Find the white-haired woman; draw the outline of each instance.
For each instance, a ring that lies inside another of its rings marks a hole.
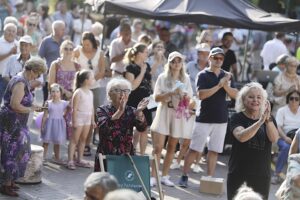
[[[284,71],[277,76],[274,81],[273,92],[274,98],[274,102],[273,106],[272,111],[273,116],[276,116],[277,110],[282,107],[285,106],[286,102],[286,97],[288,93],[294,90],[300,90],[300,76],[297,75],[297,68],[299,64],[299,61],[294,57],[290,57],[286,59],[285,64],[286,62],[286,67]]]
[[[278,138],[278,132],[270,113],[271,109],[270,104],[267,100],[267,93],[259,83],[253,82],[245,85],[239,92],[236,101],[236,113],[231,117],[230,124],[230,130],[233,136],[233,142],[232,151],[229,162],[229,169],[227,183],[227,196],[229,200],[233,199],[234,196],[240,186],[245,182],[256,192],[262,195],[264,199],[268,199],[271,175],[271,150],[272,142],[276,142]]]
[[[84,200],[103,200],[107,193],[108,193],[117,189],[118,189],[118,182],[116,178],[112,175],[106,172],[94,172],[89,175],[85,181],[84,186],[85,195]]]
[[[144,99],[138,104],[137,108],[132,107],[127,105],[128,97],[132,89],[131,83],[125,79],[121,78],[113,78],[107,85],[107,94],[110,103],[107,105],[103,105],[97,108],[96,113],[96,122],[99,129],[100,135],[100,142],[98,146],[96,155],[95,164],[95,171],[100,171],[99,161],[98,154],[101,153],[105,155],[123,155],[128,153],[134,156],[135,152],[133,145],[133,127],[136,127],[138,131],[146,131],[147,125],[143,112],[142,112],[146,107],[148,103],[148,100]]]
[[[192,89],[189,77],[185,72],[184,65],[184,56],[176,51],[169,54],[168,61],[165,67],[165,72],[160,75],[157,80],[155,85],[154,94],[155,101],[159,102],[156,115],[150,128],[152,135],[154,152],[159,160],[164,145],[166,136],[168,136],[168,140],[167,153],[164,160],[161,180],[162,184],[173,187],[174,183],[169,179],[168,172],[174,156],[175,149],[179,139],[184,139],[181,148],[188,148],[189,143],[191,136],[194,121],[190,114],[191,96],[192,98]],[[151,186],[156,185],[155,171],[153,166],[150,183]],[[154,167],[154,162],[152,164]]]

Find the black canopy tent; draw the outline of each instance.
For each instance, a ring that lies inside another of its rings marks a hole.
[[[126,15],[134,17],[162,20],[168,21],[176,23],[193,22],[199,24],[207,24],[221,26],[231,28],[239,28],[251,30],[259,30],[271,32],[273,31],[290,32],[298,32],[300,29],[300,20],[291,19],[276,13],[269,13],[244,0],[86,0],[86,3],[94,6],[97,11],[103,14],[105,19],[107,14],[115,14]],[[247,49],[250,32],[248,34],[245,50]],[[242,80],[244,75],[244,65],[242,67]],[[244,58],[243,65],[246,63],[246,52]]]
[[[300,21],[288,18],[281,15],[267,12],[259,8],[244,0],[94,0],[93,4],[97,10],[105,15],[108,14],[120,14],[137,17],[164,20],[178,23],[183,22],[194,22],[198,24],[206,24],[217,25],[226,27],[239,28],[254,30],[273,31],[296,32],[300,30]]]

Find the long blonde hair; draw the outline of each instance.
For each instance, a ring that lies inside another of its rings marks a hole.
[[[173,88],[176,80],[173,80],[173,77],[172,72],[170,68],[170,62],[167,62],[164,67],[164,72],[166,77],[167,85],[167,86],[172,88],[172,86]],[[182,67],[179,73],[179,81],[183,82],[183,84],[186,80],[186,77],[184,61],[182,59]]]

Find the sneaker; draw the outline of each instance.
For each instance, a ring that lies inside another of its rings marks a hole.
[[[161,183],[164,185],[171,187],[174,187],[176,185],[171,181],[169,180],[170,176],[163,176],[161,179]]]
[[[156,178],[152,177],[150,177],[150,187],[153,187],[157,185],[157,181]]]
[[[279,184],[283,181],[281,177],[278,175],[274,174],[271,179],[271,183],[275,185]]]
[[[199,173],[204,171],[200,166],[199,164],[195,164],[192,170],[194,173]]]
[[[175,161],[171,164],[170,169],[180,169],[180,164],[176,161]]]
[[[179,181],[179,186],[182,187],[187,188],[188,186],[188,176],[184,175],[182,175]]]

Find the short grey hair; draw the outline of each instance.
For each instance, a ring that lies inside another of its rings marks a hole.
[[[250,82],[252,83],[248,83],[244,86],[242,88],[238,93],[236,100],[235,109],[238,113],[239,112],[245,111],[245,106],[243,101],[245,97],[249,92],[252,89],[257,89],[261,92],[263,100],[264,103],[265,101],[266,102],[268,96],[266,91],[265,91],[260,83],[254,82]],[[265,104],[263,103],[261,109],[264,110],[265,106]]]
[[[44,74],[47,72],[47,68],[46,61],[38,56],[32,56],[30,59],[25,62],[25,67],[24,65],[25,70],[31,70],[37,73]]]
[[[234,198],[234,200],[263,200],[262,196],[256,192],[254,191],[253,190],[253,189],[249,187],[244,183],[238,190],[238,192]]]
[[[4,20],[3,24],[5,25],[9,23],[12,23],[16,25],[17,26],[19,26],[19,23],[16,17],[12,16],[7,16]]]
[[[134,190],[124,189],[120,189],[116,190],[107,194],[104,199],[105,200],[139,200],[140,198],[137,193],[138,192],[132,191]]]
[[[299,64],[299,62],[297,58],[292,56],[291,56],[286,59],[286,63],[287,65],[292,64],[300,65]]]
[[[85,192],[88,188],[98,187],[97,186],[102,188],[105,194],[118,188],[118,182],[116,178],[112,175],[106,172],[93,172],[95,173],[91,173],[87,178],[84,184],[84,188]]]
[[[61,26],[65,27],[65,22],[61,20],[57,20],[53,22],[52,25],[52,33],[54,33],[57,28]]]
[[[127,86],[128,89],[132,90],[132,86],[131,84],[128,80],[121,77],[117,77],[112,79],[108,82],[108,83],[106,88],[108,101],[110,101],[111,103],[110,95],[109,95],[112,90],[113,89],[114,89],[118,86],[122,85]]]

